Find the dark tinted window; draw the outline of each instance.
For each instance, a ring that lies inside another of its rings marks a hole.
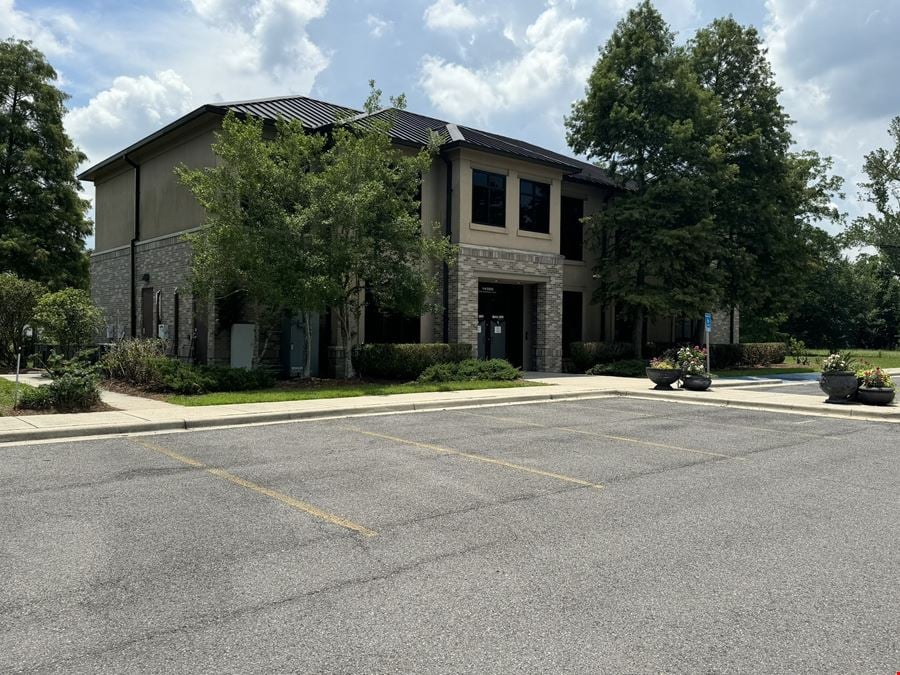
[[[561,240],[560,253],[568,260],[583,261],[583,225],[580,220],[583,216],[583,200],[567,197],[562,197],[561,204]]]
[[[501,227],[505,227],[505,212],[506,208],[505,199],[506,177],[502,175],[479,170],[473,170],[472,211],[472,220],[476,223]]]
[[[550,197],[550,185],[543,183],[522,179],[520,183],[520,215],[519,228],[526,231],[545,233],[549,233]]]

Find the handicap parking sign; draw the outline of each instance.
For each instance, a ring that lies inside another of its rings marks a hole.
[[[712,318],[712,314],[708,312],[706,313],[705,314],[705,329],[707,333],[711,333]]]

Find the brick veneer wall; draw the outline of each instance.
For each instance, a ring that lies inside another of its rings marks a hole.
[[[94,303],[104,311],[108,328],[98,337],[103,341],[130,336],[131,324],[129,296],[130,246],[95,254],[91,258],[91,296]]]
[[[450,269],[449,316],[450,342],[477,344],[478,290],[479,278],[497,277],[502,281],[504,275],[535,278],[530,291],[534,307],[533,342],[532,367],[540,371],[559,372],[562,364],[562,308],[563,256],[466,245],[460,245],[457,261]],[[518,281],[529,283],[525,278]]]

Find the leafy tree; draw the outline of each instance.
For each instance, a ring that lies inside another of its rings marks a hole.
[[[702,86],[716,97],[721,109],[720,132],[725,159],[737,169],[734,179],[722,185],[715,200],[714,215],[724,234],[723,263],[725,279],[723,301],[732,311],[732,332],[735,307],[740,306],[746,315],[754,315],[765,309],[771,311],[783,286],[767,283],[774,275],[783,276],[792,267],[793,225],[792,201],[786,193],[790,143],[789,119],[778,100],[780,89],[775,82],[762,40],[755,28],[742,26],[731,17],[715,19],[710,25],[698,31],[687,47],[690,63]]]
[[[92,344],[104,323],[104,313],[93,304],[88,293],[80,289],[70,288],[44,295],[38,300],[35,315],[35,322],[41,330],[45,339],[59,346],[64,356],[69,357],[73,356],[77,348]]]
[[[900,116],[894,118],[890,124],[888,132],[894,144],[892,149],[879,148],[865,155],[864,170],[868,180],[860,184],[863,191],[861,197],[874,208],[874,212],[856,218],[845,234],[844,242],[849,245],[874,246],[890,264],[895,274],[900,275]]]
[[[88,281],[88,261],[85,251],[85,237],[91,233],[91,223],[84,217],[89,204],[79,197],[75,169],[86,158],[73,144],[64,131],[62,122],[67,96],[55,86],[56,72],[30,43],[10,39],[0,42],[0,272],[12,272],[24,278],[40,281],[55,289],[71,286],[86,288]]]
[[[320,290],[323,283],[319,255],[309,223],[309,173],[319,169],[326,139],[322,136],[306,134],[298,121],[279,121],[273,137],[267,140],[262,120],[252,117],[242,120],[230,113],[224,120],[213,149],[219,160],[214,168],[191,170],[180,166],[176,173],[205,209],[207,218],[203,230],[189,237],[193,246],[192,270],[195,293],[201,298],[224,298],[237,295],[254,306],[257,322],[270,323],[285,312],[314,311],[323,308]],[[305,372],[309,374],[309,317],[306,323],[307,361]],[[257,360],[261,355],[266,341],[260,340],[257,346]]]
[[[46,288],[38,282],[21,279],[13,274],[3,272],[0,276],[0,366],[9,366],[15,363],[16,355],[23,346],[25,327],[33,323],[35,309],[39,298],[46,293]]]
[[[383,115],[337,124],[331,135],[330,145],[322,156],[321,170],[310,175],[310,222],[321,254],[325,276],[322,291],[323,304],[331,308],[337,318],[341,346],[344,353],[343,371],[352,377],[351,351],[363,305],[363,291],[368,290],[382,310],[411,315],[420,314],[436,292],[438,267],[435,263],[450,260],[452,248],[437,232],[423,234],[419,211],[420,180],[431,164],[433,148],[427,147],[412,155],[393,146],[390,135],[393,115],[388,111]],[[380,93],[371,82],[372,92],[366,103],[366,111],[372,113],[380,108]],[[396,109],[406,105],[402,96],[391,101]]]
[[[351,350],[362,309],[363,289],[368,289],[383,309],[418,315],[427,305],[436,285],[434,261],[448,260],[450,245],[445,239],[423,236],[419,213],[419,187],[431,160],[430,148],[411,155],[392,146],[390,134],[391,115],[385,114],[372,119],[340,121],[329,136],[306,134],[298,123],[279,122],[274,137],[267,139],[261,121],[227,117],[214,149],[220,161],[215,168],[200,170],[178,169],[179,176],[207,211],[206,226],[192,238],[194,247],[193,275],[198,294],[224,295],[239,292],[255,303],[258,311],[323,311],[330,308],[336,316],[345,357],[344,371],[352,376]],[[380,108],[380,92],[374,86],[366,106],[371,113]],[[393,105],[403,107],[403,96],[392,100]]]
[[[601,52],[589,78],[585,98],[575,103],[566,122],[570,147],[593,158],[628,189],[589,221],[592,248],[596,251],[598,287],[594,297],[597,302],[614,304],[629,313],[633,322],[633,341],[636,353],[641,353],[643,320],[648,313],[672,313],[694,316],[719,305],[723,283],[721,237],[715,218],[716,195],[730,179],[732,171],[722,153],[720,110],[714,95],[701,87],[684,50],[675,47],[673,33],[649,0],[644,0],[621,20]]]

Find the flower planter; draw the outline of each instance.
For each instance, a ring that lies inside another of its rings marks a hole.
[[[682,379],[682,384],[683,388],[693,391],[705,391],[710,387],[712,382],[711,378],[703,375],[685,375]]]
[[[833,372],[822,373],[820,380],[820,387],[828,396],[825,402],[835,404],[845,404],[850,402],[849,398],[857,392],[858,386],[858,381],[856,373],[851,371],[837,371]]]
[[[648,367],[645,372],[648,378],[656,385],[653,389],[662,390],[672,390],[671,385],[678,381],[681,376],[681,371],[677,369],[664,369]]]
[[[860,387],[857,392],[858,400],[862,403],[868,405],[888,405],[895,399],[895,389],[888,387]]]

